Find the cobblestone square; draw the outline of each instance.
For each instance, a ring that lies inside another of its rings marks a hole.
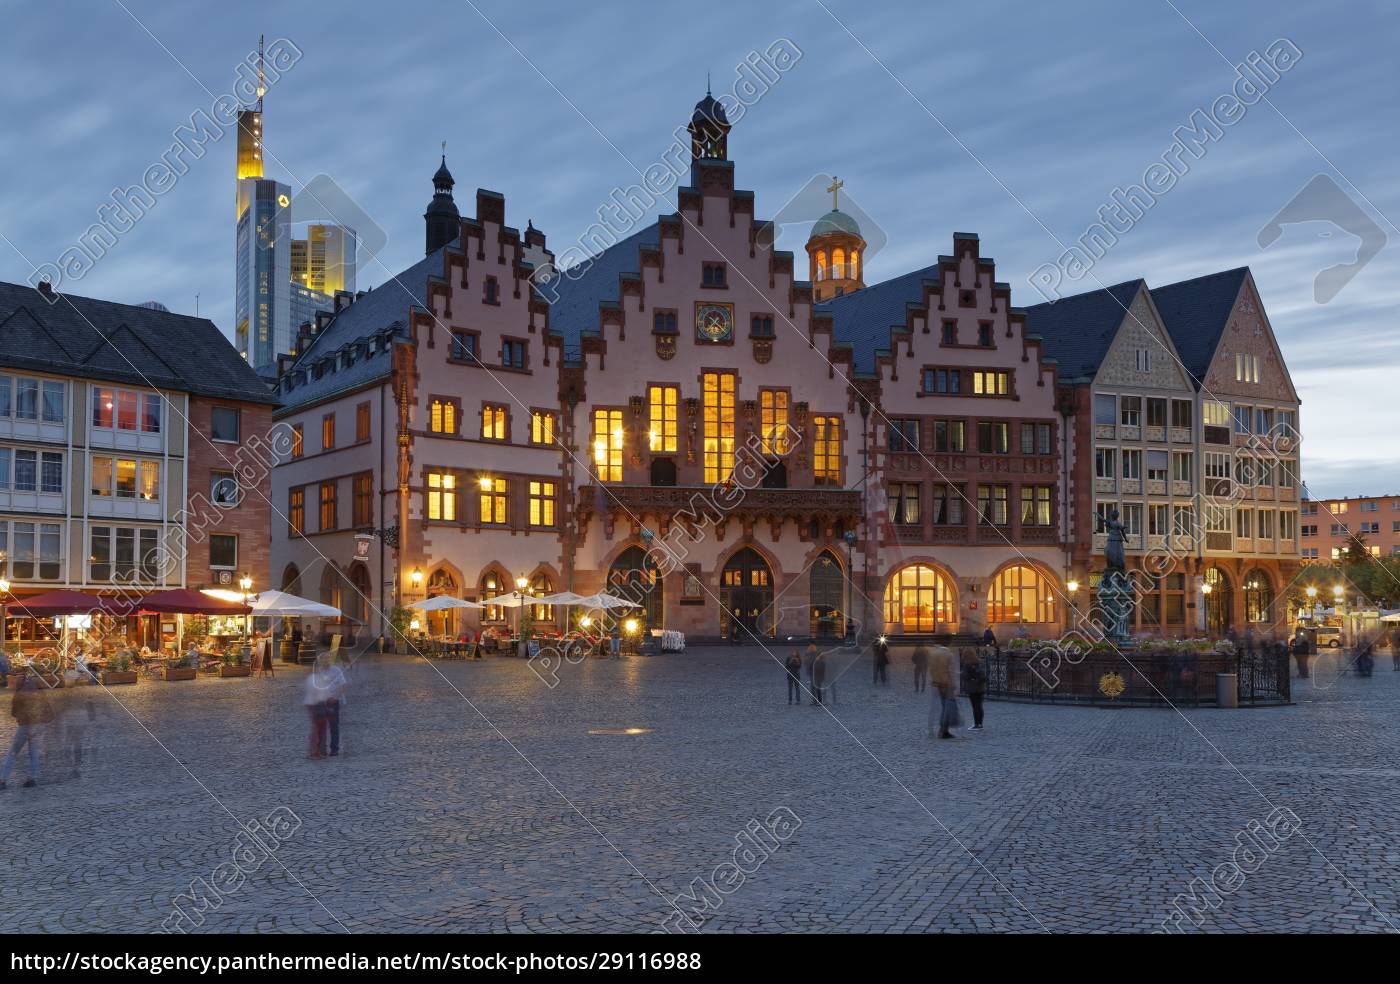
[[[840,678],[831,711],[785,704],[783,670],[757,646],[564,665],[552,689],[523,661],[439,662],[368,656],[354,667],[339,759],[308,760],[301,692],[307,670],[278,667],[276,679],[211,679],[72,691],[80,706],[45,735],[40,785],[22,789],[23,759],[0,797],[6,840],[0,926],[6,932],[129,931],[345,932],[400,931],[587,932],[697,928],[703,932],[1151,931],[1162,926],[1195,880],[1200,926],[1181,920],[1185,931],[1393,931],[1400,922],[1400,769],[1396,769],[1400,676],[1383,657],[1372,679],[1321,674],[1322,687],[1295,680],[1295,706],[1249,710],[1090,709],[989,703],[986,732],[955,742],[927,738],[928,695],[915,695],[907,655],[897,657],[888,687],[872,687],[869,659],[855,660]],[[240,850],[238,823],[294,815],[300,822],[245,879],[215,873]],[[1259,839],[1244,873],[1216,877],[1217,894],[1201,889],[1238,852],[1239,836],[1279,812],[1297,815],[1292,836]],[[185,920],[173,906],[198,878],[219,886],[216,907]],[[80,772],[64,751],[87,698],[94,703]],[[0,732],[8,748],[10,691],[0,691]],[[779,839],[760,830],[773,816],[794,818]]]

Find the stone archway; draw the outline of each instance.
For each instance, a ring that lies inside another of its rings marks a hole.
[[[720,630],[722,638],[738,642],[774,634],[776,620],[771,610],[774,596],[772,569],[759,552],[751,547],[745,547],[733,553],[722,569],[720,583]]]
[[[846,606],[846,577],[840,561],[831,550],[823,550],[812,565],[809,574],[809,633],[815,638],[836,638],[844,635],[844,614]]]

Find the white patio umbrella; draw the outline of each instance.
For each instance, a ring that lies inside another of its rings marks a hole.
[[[585,596],[579,595],[570,591],[564,591],[536,599],[537,603],[544,604],[566,606],[579,605],[586,601]]]
[[[481,609],[486,607],[479,603],[444,595],[440,595],[412,603],[406,607],[423,612],[441,611],[455,609]]]
[[[637,608],[642,607],[635,602],[604,592],[580,598],[577,604],[593,609]]]
[[[308,617],[337,618],[342,615],[341,610],[333,606],[280,591],[268,590],[252,596],[248,602],[254,617]],[[227,601],[244,603],[244,596],[239,592],[222,589],[205,589],[202,593]]]

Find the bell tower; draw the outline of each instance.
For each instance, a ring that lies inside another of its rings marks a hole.
[[[727,160],[727,137],[731,127],[722,104],[712,96],[707,84],[707,94],[696,106],[688,129],[691,136],[692,150],[692,163],[704,160]]]
[[[454,180],[445,163],[445,142],[444,151],[439,169],[433,176],[434,195],[424,214],[426,237],[426,254],[430,254],[457,239],[460,234],[460,214],[453,198]]]
[[[814,298],[819,303],[863,288],[863,262],[866,243],[854,218],[839,210],[839,191],[845,184],[833,175],[832,185],[826,190],[833,195],[833,209],[814,224],[806,244],[809,260],[809,278],[813,286]]]

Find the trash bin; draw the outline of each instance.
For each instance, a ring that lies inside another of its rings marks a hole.
[[[1216,673],[1217,706],[1221,708],[1238,708],[1238,690],[1237,673]]]

